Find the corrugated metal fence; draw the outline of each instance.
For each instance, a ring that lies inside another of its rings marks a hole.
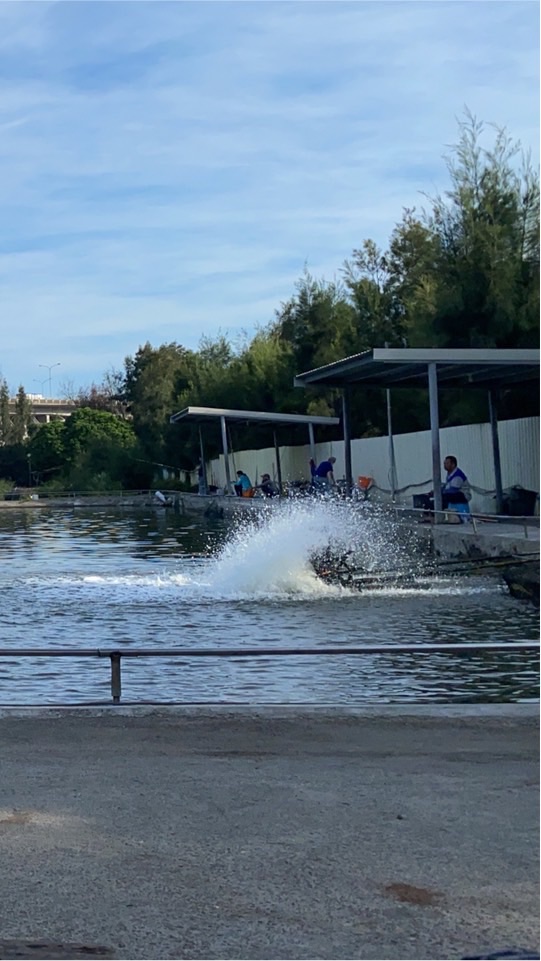
[[[444,428],[440,430],[442,459],[447,454],[454,454],[473,486],[472,511],[495,512],[494,492],[495,486],[490,425],[486,423]],[[499,422],[499,429],[503,487],[521,486],[539,492],[539,417]],[[395,435],[394,443],[399,499],[403,504],[411,504],[412,494],[430,490],[432,486],[431,471],[431,431]],[[352,440],[352,476],[366,475],[373,478],[382,497],[391,489],[389,443],[387,436]],[[256,484],[264,471],[277,478],[274,448],[236,452],[231,455],[233,470],[243,469]],[[291,481],[309,478],[309,446],[281,447],[282,479]],[[345,470],[343,441],[326,444],[316,444],[317,460],[333,455],[337,458],[335,477],[343,478]],[[226,482],[223,456],[209,464],[209,481],[222,488]]]

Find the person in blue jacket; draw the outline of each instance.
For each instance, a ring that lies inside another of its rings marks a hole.
[[[328,488],[335,485],[334,472],[334,465],[337,459],[332,456],[323,461],[316,467],[314,462],[311,459],[310,464],[312,480],[312,484],[317,488]]]
[[[471,492],[468,480],[465,474],[458,466],[456,457],[452,455],[445,456],[443,465],[446,472],[446,478],[441,487],[442,497],[442,509],[446,510],[450,504],[467,504],[471,498]],[[428,494],[419,495],[419,506],[426,511],[434,511],[434,494],[431,490]]]
[[[247,474],[241,470],[237,470],[237,480],[235,485],[235,491],[238,496],[245,497],[249,497],[253,492],[252,484]]]
[[[467,504],[471,497],[468,480],[465,474],[458,466],[456,457],[449,455],[444,459],[444,468],[447,473],[446,479],[442,487],[442,509],[445,510],[449,505],[458,503]]]

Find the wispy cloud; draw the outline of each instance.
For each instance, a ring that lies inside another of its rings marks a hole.
[[[95,380],[147,340],[157,344],[174,340],[195,348],[202,333],[249,328],[268,321],[281,301],[288,297],[305,261],[315,273],[331,276],[367,235],[384,245],[404,206],[420,205],[420,190],[436,191],[445,186],[444,147],[456,138],[456,119],[465,104],[480,118],[503,125],[535,152],[538,144],[538,7],[529,2],[452,2],[254,3],[215,2],[0,3],[0,200],[4,230],[0,240],[3,332],[0,369],[13,387],[34,382],[38,364],[61,362],[58,374],[78,384]]]

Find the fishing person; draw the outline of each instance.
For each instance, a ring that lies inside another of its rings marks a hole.
[[[323,461],[314,469],[314,461],[310,462],[312,477],[312,482],[316,489],[327,489],[336,486],[334,475],[334,465],[337,459],[331,455],[328,459]]]
[[[260,490],[265,497],[279,496],[279,490],[277,484],[273,481],[268,473],[264,473],[261,477],[261,483],[255,488]]]
[[[446,478],[441,488],[442,500],[442,510],[446,510],[450,504],[467,504],[471,498],[471,492],[468,480],[465,474],[458,466],[457,458],[452,455],[447,455],[444,460],[443,466],[446,473]],[[420,495],[421,505],[425,511],[434,511],[434,492],[430,491],[428,494]]]
[[[250,479],[246,473],[241,470],[237,470],[237,483],[234,485],[237,496],[244,497],[253,497],[254,489]]]
[[[457,458],[452,455],[448,455],[444,461],[444,468],[447,473],[446,480],[442,487],[442,509],[446,509],[451,504],[467,504],[471,498],[471,492],[467,477],[463,471],[458,467]]]

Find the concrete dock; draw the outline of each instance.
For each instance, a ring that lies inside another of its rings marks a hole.
[[[358,709],[298,708],[247,709],[230,707],[3,710],[0,714],[0,850],[0,957],[108,957],[120,959],[453,959],[517,946],[537,950],[539,937],[538,850],[538,729],[536,705],[424,707],[397,706]]]

